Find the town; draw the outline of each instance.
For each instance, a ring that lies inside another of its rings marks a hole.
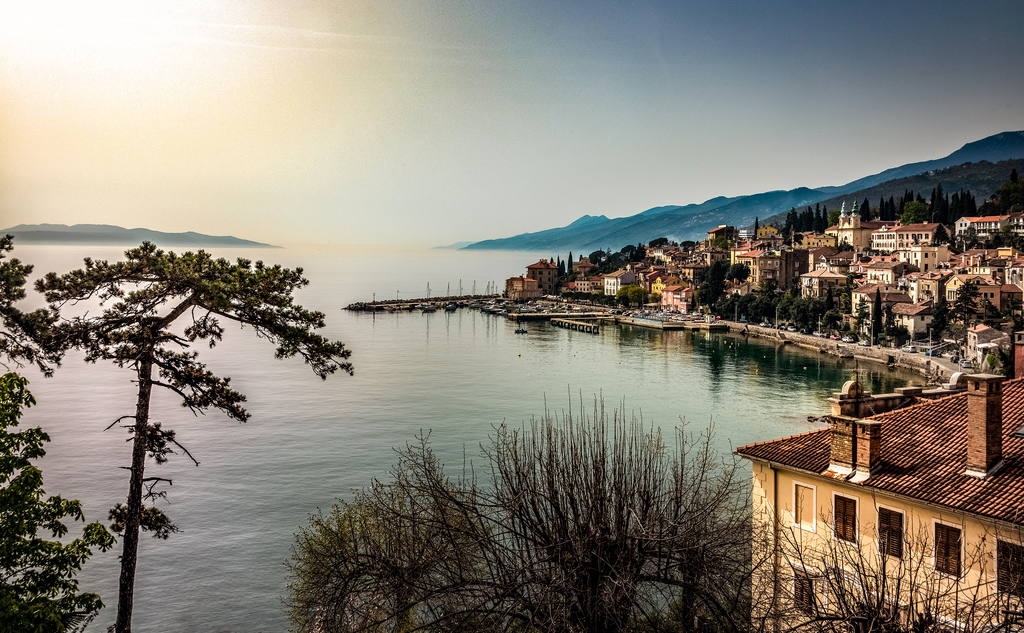
[[[707,321],[723,320],[839,341],[836,345],[878,346],[947,360],[962,368],[1014,375],[1013,333],[1024,328],[1021,306],[1024,293],[1024,189],[1015,169],[999,190],[978,208],[968,192],[953,195],[953,202],[939,190],[932,192],[931,202],[909,191],[901,200],[881,200],[878,207],[854,202],[851,208],[790,210],[784,226],[756,223],[745,230],[723,224],[709,230],[704,241],[678,243],[663,237],[641,244],[574,257],[543,259],[527,266],[526,274],[506,279],[504,298],[526,306],[511,310],[530,311],[529,303],[547,299],[587,306],[618,307],[647,321],[667,323],[696,316]]]

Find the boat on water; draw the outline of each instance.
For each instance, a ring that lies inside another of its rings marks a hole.
[[[527,328],[518,328],[514,330],[516,334],[527,334],[528,332]]]
[[[452,302],[447,304],[444,308],[446,312],[452,312],[456,311],[458,307],[456,303]]]
[[[429,313],[436,312],[437,308],[434,306],[427,304],[422,304],[421,307],[423,313]]]

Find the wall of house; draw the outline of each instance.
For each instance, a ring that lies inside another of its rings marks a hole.
[[[756,532],[772,525],[777,507],[779,521],[774,531],[773,544],[775,548],[781,595],[789,596],[795,567],[813,575],[825,572],[822,552],[846,548],[855,555],[858,545],[862,554],[861,560],[879,564],[881,559],[876,531],[878,509],[883,508],[903,513],[905,564],[918,564],[925,582],[954,583],[954,579],[935,569],[934,544],[935,524],[941,522],[961,529],[961,565],[964,572],[959,582],[962,591],[977,590],[985,597],[996,592],[996,540],[1003,540],[1024,545],[1022,528],[983,521],[972,515],[938,508],[883,493],[843,481],[790,470],[751,459],[753,466],[753,515]],[[857,503],[856,529],[859,543],[855,545],[837,538],[833,529],[834,498],[838,495],[854,499]],[[801,523],[796,515],[796,488],[798,484],[812,490],[813,522]],[[768,583],[768,572],[755,582]],[[888,557],[890,563],[898,559]]]

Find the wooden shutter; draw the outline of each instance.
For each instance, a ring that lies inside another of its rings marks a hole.
[[[804,613],[811,614],[814,610],[814,592],[813,579],[803,574],[797,574],[794,578],[794,583],[793,600],[794,608]]]
[[[836,534],[838,538],[852,542],[856,542],[856,500],[840,496],[835,496],[835,509],[834,513]]]
[[[935,527],[935,566],[938,571],[954,576],[960,576],[960,541],[961,529],[937,523]]]
[[[903,513],[881,508],[878,517],[878,533],[880,540],[880,549],[882,553],[893,556],[898,558],[902,558],[902,548],[903,542],[902,533]]]
[[[1004,593],[1024,598],[1024,546],[997,540],[997,575],[998,591]]]

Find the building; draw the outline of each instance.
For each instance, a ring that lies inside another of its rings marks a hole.
[[[805,249],[825,247],[831,247],[833,248],[837,246],[837,239],[834,235],[824,234],[819,234],[812,232],[801,233],[800,245]]]
[[[670,312],[676,312],[685,314],[690,312],[692,303],[693,293],[691,288],[685,286],[675,285],[670,285],[665,287],[661,295],[660,307],[664,310]]]
[[[977,363],[978,367],[982,366],[989,354],[996,354],[1001,342],[1009,345],[1010,337],[1000,330],[979,324],[967,329],[965,358]]]
[[[826,233],[835,237],[838,244],[849,244],[858,252],[871,246],[871,235],[876,231],[887,226],[895,226],[897,222],[877,221],[862,222],[859,214],[847,215],[844,206],[838,224],[828,228]]]
[[[906,248],[902,248],[898,250],[898,257],[900,261],[905,262],[914,266],[921,272],[926,273],[948,262],[950,258],[950,253],[947,245],[926,246],[922,245],[913,245]]]
[[[840,289],[846,285],[847,280],[846,276],[831,272],[826,269],[817,269],[800,276],[801,286],[801,296],[806,297],[812,297],[822,299],[826,297],[829,289],[833,289],[833,296],[837,297]]]
[[[537,263],[527,266],[527,278],[536,280],[539,288],[542,295],[551,295],[556,293],[556,289],[558,274],[558,267],[555,263],[550,262],[546,259],[541,259]]]
[[[867,280],[874,283],[889,285],[896,285],[901,278],[908,273],[913,272],[919,272],[915,267],[905,262],[897,261],[875,261],[866,267]]]
[[[962,217],[955,222],[955,231],[958,238],[966,236],[971,229],[980,240],[986,240],[1005,226],[1010,222],[1010,215],[999,215],[1001,216]]]
[[[593,268],[597,268],[595,264],[591,263],[589,259],[581,255],[577,261],[571,263],[571,267],[572,271],[584,276],[588,275]]]
[[[936,223],[920,223],[903,226],[899,224],[883,226],[872,233],[870,239],[870,248],[877,251],[890,252],[907,249],[913,246],[930,246],[933,241],[935,234],[940,224]]]
[[[604,295],[615,296],[623,286],[635,283],[637,278],[633,271],[624,269],[620,270],[604,275]]]
[[[966,631],[998,630],[1020,608],[1024,595],[1024,435],[1019,431],[1024,417],[1024,380],[1005,381],[1001,375],[961,375],[943,390],[902,389],[893,404],[874,400],[853,380],[831,399],[833,414],[827,417],[828,427],[788,437],[741,447],[735,452],[753,464],[753,518],[755,545],[762,542],[768,564],[755,580],[756,591],[772,591],[780,612],[797,620],[841,618],[852,624],[866,607],[900,625],[899,630]],[[870,630],[890,630],[876,621]],[[866,603],[856,600],[867,592],[872,600]]]
[[[927,333],[928,328],[932,321],[934,313],[931,301],[926,301],[919,303],[897,303],[892,306],[892,312],[898,325],[904,326],[912,337]]]
[[[505,289],[505,296],[509,299],[515,301],[524,301],[537,299],[541,297],[541,292],[535,279],[520,276],[510,278],[506,280]]]
[[[738,240],[739,234],[736,228],[728,225],[720,225],[716,228],[707,232],[707,240],[709,244],[719,237],[723,237],[729,241],[734,242]]]

